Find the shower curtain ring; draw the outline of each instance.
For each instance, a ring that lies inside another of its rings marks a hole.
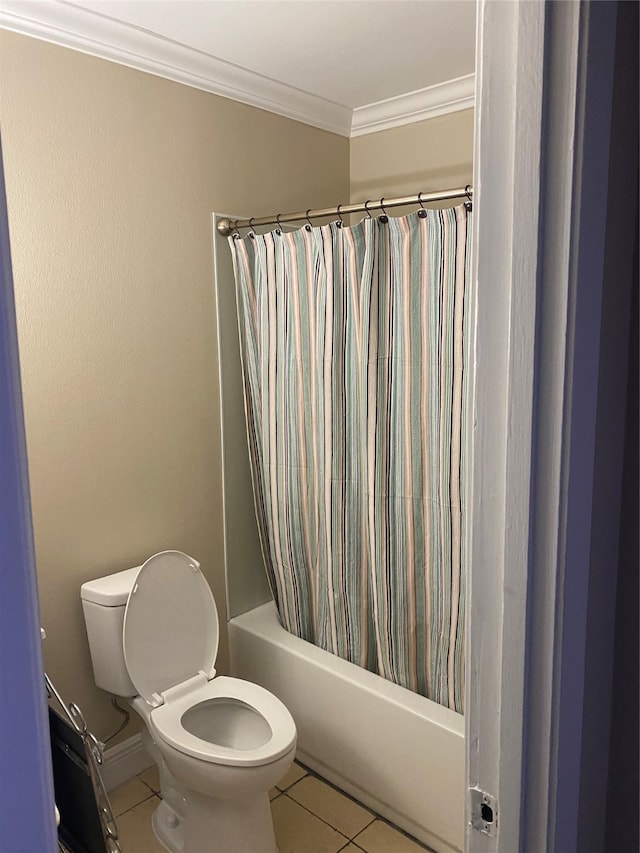
[[[379,219],[382,223],[388,223],[389,219],[385,209],[383,205],[384,201],[384,196],[380,201],[379,205],[383,212]]]
[[[472,188],[469,183],[465,188],[465,192],[467,200],[464,204],[465,208],[468,212],[472,212]]]
[[[339,219],[338,227],[342,227],[344,226],[344,222],[341,214],[340,211],[342,205],[340,203],[337,207],[337,215]]]
[[[282,226],[280,220],[281,214],[277,214],[276,219],[278,227],[275,232],[280,235],[282,234]]]
[[[370,200],[366,200],[364,203],[364,208],[368,218],[371,219],[373,218],[371,213],[369,210],[368,205],[370,204]]]
[[[253,239],[255,238],[256,234],[253,224],[254,217],[251,217],[249,221],[249,237]]]
[[[305,225],[305,229],[310,232],[313,228],[313,224],[309,215],[311,209],[307,209],[306,212],[306,218],[308,223],[309,224]]]
[[[421,218],[426,218],[427,214],[426,210],[421,200],[421,198],[422,192],[418,192],[418,202],[421,208],[418,212],[418,216]]]

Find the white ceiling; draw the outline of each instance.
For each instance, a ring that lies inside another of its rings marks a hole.
[[[0,0],[0,25],[244,101],[347,135],[354,135],[472,105],[475,52],[475,0],[71,0]]]

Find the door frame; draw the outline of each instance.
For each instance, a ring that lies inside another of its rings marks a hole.
[[[607,232],[615,192],[609,175],[618,3],[596,2],[547,3],[482,0],[478,5],[474,201],[474,389],[471,401],[469,524],[469,584],[466,727],[468,801],[466,851],[595,850],[604,832],[604,806],[588,819],[594,842],[579,846],[581,779],[591,779],[593,768],[608,769],[608,693],[588,678],[589,630],[598,628],[603,660],[612,663],[616,576],[611,578],[612,553],[595,554],[594,535],[598,441],[619,436],[620,422],[602,426],[598,419],[603,363],[602,326]],[[587,714],[598,705],[603,735],[595,750],[586,744]],[[613,446],[610,485],[614,494],[622,463],[622,443]],[[612,506],[600,545],[616,544],[616,510]],[[593,592],[609,571],[609,593],[594,601]],[[489,823],[480,814],[482,799],[491,808]],[[624,331],[624,304],[615,309]],[[629,232],[630,264],[634,236]]]

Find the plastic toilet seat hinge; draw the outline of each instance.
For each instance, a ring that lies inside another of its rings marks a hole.
[[[215,668],[209,677],[204,671],[200,671],[195,675],[159,693],[153,693],[149,704],[153,707],[156,708],[172,700],[176,700],[198,688],[205,686],[211,680],[215,677]]]

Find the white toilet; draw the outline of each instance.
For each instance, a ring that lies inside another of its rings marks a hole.
[[[172,853],[277,853],[267,792],[284,776],[295,758],[296,726],[287,708],[272,694],[255,684],[215,674],[219,629],[215,600],[196,560],[178,551],[166,551],[150,558],[141,566],[82,584],[81,596],[96,684],[110,693],[128,698],[147,726],[142,738],[159,767],[163,799],[153,817],[153,828],[161,844]]]

